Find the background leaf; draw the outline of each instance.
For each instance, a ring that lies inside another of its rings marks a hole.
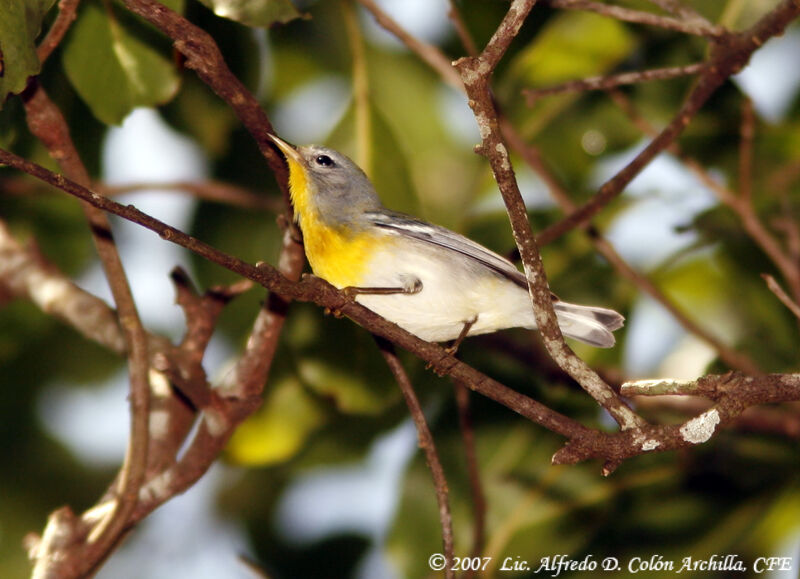
[[[179,79],[173,63],[147,44],[138,39],[115,16],[109,4],[102,7],[90,1],[83,8],[67,40],[63,55],[65,71],[74,87],[98,119],[107,124],[119,124],[136,107],[163,104],[174,96],[179,86]]]
[[[29,78],[39,72],[40,64],[36,52],[35,40],[40,31],[44,16],[56,0],[0,0],[0,109],[8,95],[20,93],[26,86]]]
[[[285,23],[301,16],[290,0],[200,0],[204,5],[213,10],[216,15],[225,18],[253,27],[269,27],[277,23]]]

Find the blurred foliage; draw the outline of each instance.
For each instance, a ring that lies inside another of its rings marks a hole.
[[[260,99],[280,134],[308,133],[360,161],[389,206],[451,227],[504,254],[514,243],[487,164],[471,150],[479,137],[465,100],[414,55],[367,32],[369,15],[342,1],[202,0],[203,4],[173,0],[167,3],[214,36],[232,69]],[[745,561],[785,552],[799,534],[798,451],[796,440],[729,429],[699,449],[630,459],[611,478],[600,477],[598,463],[552,468],[550,458],[563,441],[492,402],[471,396],[480,469],[488,506],[484,553],[496,569],[505,556],[533,562],[544,556],[647,558],[656,554],[672,560],[738,553]],[[408,417],[402,398],[371,337],[358,327],[307,304],[292,304],[262,408],[233,436],[225,460],[248,468],[237,484],[220,492],[219,508],[244,521],[257,561],[277,577],[308,577],[325,568],[325,577],[352,577],[364,554],[377,545],[404,577],[431,577],[427,556],[442,549],[434,486],[419,452],[402,475],[390,527],[372,538],[351,529],[303,545],[281,535],[274,522],[283,491],[310,473],[362,464],[375,443]],[[233,113],[177,59],[168,41],[117,2],[86,0],[64,42],[41,69],[40,81],[65,114],[87,167],[102,178],[102,142],[109,125],[121,123],[136,106],[159,106],[164,121],[193,140],[208,157],[208,176],[250,188],[259,195],[281,197],[271,172]],[[706,54],[703,40],[579,12],[562,12],[538,6],[502,62],[494,82],[498,105],[579,203],[595,193],[599,161],[641,147],[642,133],[604,93],[551,95],[527,107],[520,90],[587,76],[698,62]],[[123,363],[25,302],[3,302],[0,311],[0,365],[4,379],[0,397],[0,577],[22,577],[29,571],[21,543],[24,533],[41,530],[49,512],[65,503],[83,509],[102,493],[112,472],[84,464],[64,441],[52,439],[39,406],[43,393],[56,386],[82,390],[110,379]],[[749,354],[765,371],[790,371],[798,367],[798,323],[765,287],[759,273],[779,274],[729,210],[714,206],[682,222],[695,241],[662,263],[648,264],[646,273],[679,306],[733,347]],[[79,278],[95,261],[80,209],[72,200],[3,169],[0,173],[0,214],[20,240],[34,244],[65,273]],[[55,164],[28,134],[17,93],[40,68],[34,47],[56,15],[51,1],[0,0],[0,45],[5,65],[0,80],[0,145],[54,169]],[[538,339],[529,332],[509,331],[500,340],[470,339],[460,349],[464,360],[513,388],[593,427],[609,425],[588,397],[538,364]],[[796,171],[800,134],[800,98],[781,122],[755,123],[753,201],[760,217],[782,241],[781,219],[793,220],[800,205],[800,172]],[[429,417],[450,488],[458,555],[471,553],[474,509],[451,386],[409,356],[402,357]],[[543,249],[553,289],[567,300],[601,303],[629,314],[640,293],[597,255],[584,235],[573,232]],[[742,95],[734,83],[725,83],[687,128],[680,146],[731,188],[739,186],[739,129]],[[277,262],[282,234],[273,214],[198,201],[188,232],[247,261]],[[621,90],[642,115],[659,127],[669,121],[691,85],[688,79],[632,85]],[[774,1],[697,0],[685,2],[713,21],[741,30],[774,5]],[[225,308],[218,331],[233,352],[240,351],[264,294],[254,289]],[[481,47],[494,31],[509,4],[500,0],[457,1],[471,35]],[[581,355],[613,376],[622,376],[627,337],[622,329],[618,348],[603,351],[576,346]],[[231,273],[192,256],[193,274],[203,287],[235,280]],[[639,201],[624,195],[596,219],[601,230]],[[529,211],[536,231],[560,218],[552,204],[541,203]],[[433,41],[453,60],[465,53],[452,29]],[[344,103],[319,88],[323,79],[349,87]],[[687,416],[679,410],[649,410],[648,419],[673,422]],[[526,195],[536,184],[520,159],[514,159]],[[632,0],[618,3],[639,10],[652,10],[652,1]],[[691,577],[725,577],[724,573],[684,574]],[[355,10],[356,30],[345,19]],[[723,369],[715,359],[706,370]]]
[[[287,22],[301,15],[289,0],[199,0],[205,5],[212,9],[216,15],[253,27],[267,27],[279,22]]]
[[[0,108],[8,95],[21,93],[27,84],[27,79],[40,71],[40,63],[36,53],[36,38],[39,34],[44,17],[53,4],[55,0],[30,0],[23,2],[16,0],[1,0],[0,5],[0,48],[2,48],[0,66]]]
[[[170,100],[178,89],[178,76],[170,60],[133,35],[115,15],[110,5],[99,5],[89,2],[83,6],[80,17],[70,32],[69,39],[65,44],[63,58],[64,70],[73,86],[98,119],[107,124],[119,124],[136,107],[158,105]]]

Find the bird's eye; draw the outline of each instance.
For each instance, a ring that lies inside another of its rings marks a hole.
[[[318,155],[315,160],[317,165],[325,167],[333,167],[335,164],[333,160],[329,156],[325,155]]]

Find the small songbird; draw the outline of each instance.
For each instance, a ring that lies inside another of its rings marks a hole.
[[[290,194],[303,239],[306,255],[314,274],[340,289],[346,289],[359,303],[424,340],[442,342],[513,327],[537,329],[525,276],[507,259],[455,232],[385,208],[367,176],[353,161],[339,152],[317,145],[295,147],[275,136],[269,135],[288,160]],[[612,347],[615,342],[612,332],[623,325],[624,317],[610,309],[566,303],[554,297],[554,306],[563,335],[600,347]]]

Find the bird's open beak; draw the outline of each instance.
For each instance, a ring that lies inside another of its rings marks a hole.
[[[287,158],[287,160],[291,160],[294,161],[302,166],[304,165],[304,161],[302,157],[293,145],[292,145],[273,134],[268,134],[268,137],[274,142]]]

